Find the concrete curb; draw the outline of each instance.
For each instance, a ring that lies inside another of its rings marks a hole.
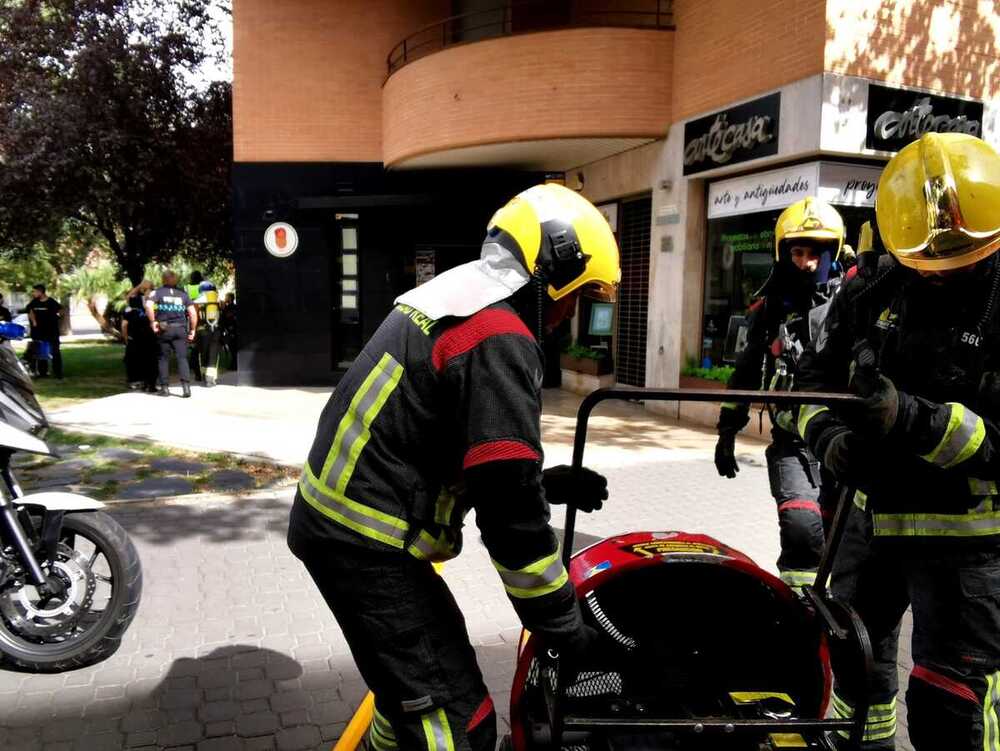
[[[294,494],[296,484],[291,484],[247,492],[223,493],[208,492],[139,500],[113,500],[101,501],[106,505],[115,509],[138,508],[150,508],[171,505],[206,505],[228,503],[234,501],[259,500],[285,494],[290,496]]]
[[[157,443],[156,439],[145,436],[126,435],[110,431],[98,430],[89,425],[81,425],[68,422],[63,422],[49,417],[50,426],[68,431],[128,441],[137,441],[150,445],[157,445],[197,454],[214,453],[226,454],[242,460],[270,464],[276,466],[297,469],[301,469],[301,462],[289,462],[280,460],[270,456],[229,451],[223,448],[209,450],[202,446],[172,442],[168,444]]]

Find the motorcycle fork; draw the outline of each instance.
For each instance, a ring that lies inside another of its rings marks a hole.
[[[0,534],[13,548],[24,564],[32,583],[41,588],[47,588],[47,579],[34,553],[25,528],[20,521],[13,501],[22,494],[10,468],[10,451],[0,456],[0,474],[6,486],[6,492],[0,492]]]

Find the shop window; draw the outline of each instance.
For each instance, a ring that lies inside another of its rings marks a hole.
[[[703,317],[703,341],[700,364],[705,367],[733,363],[741,350],[745,335],[745,315],[770,273],[774,258],[774,227],[782,209],[708,220],[706,271]],[[856,243],[861,224],[872,218],[872,208],[837,206],[846,224],[846,243],[852,246]]]

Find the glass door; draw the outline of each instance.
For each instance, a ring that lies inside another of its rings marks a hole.
[[[339,244],[336,263],[331,265],[335,277],[332,281],[333,297],[333,364],[335,370],[345,370],[351,365],[363,346],[360,307],[361,285],[361,268],[359,246],[359,214],[336,214],[336,237]]]

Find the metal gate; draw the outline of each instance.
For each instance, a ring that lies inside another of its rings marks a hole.
[[[616,343],[616,380],[620,384],[642,387],[646,386],[646,353],[650,252],[651,197],[647,196],[632,201],[622,202],[619,229],[619,241],[621,254],[622,278],[618,296],[617,313],[618,319]]]

